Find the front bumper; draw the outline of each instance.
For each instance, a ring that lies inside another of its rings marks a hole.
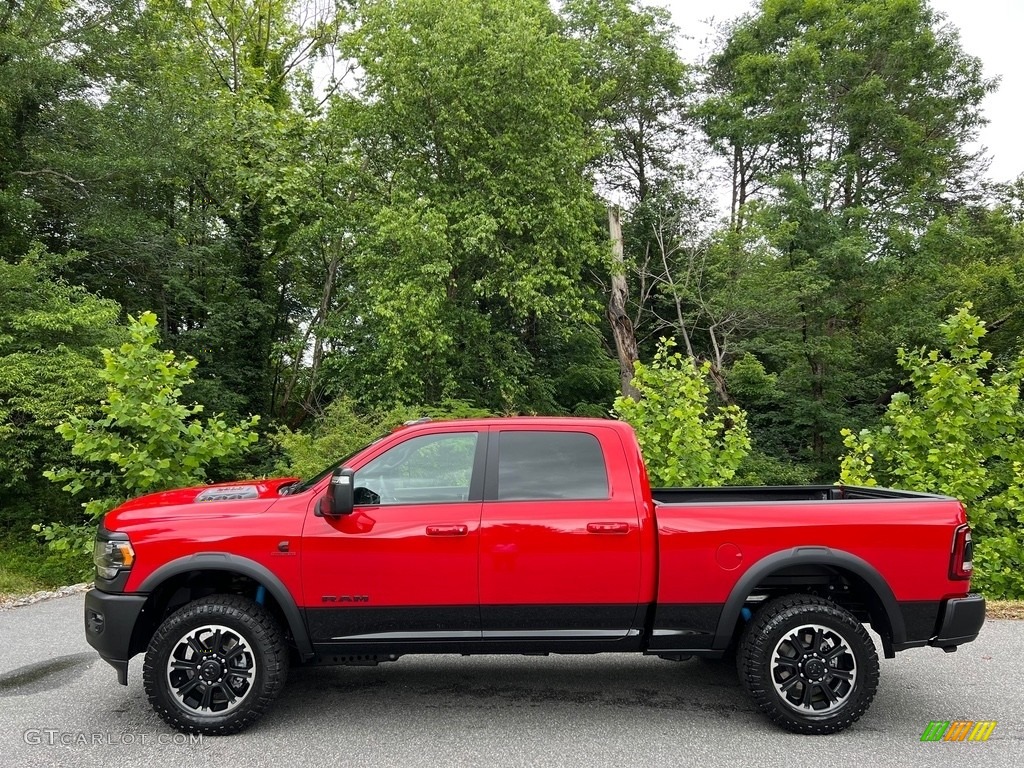
[[[94,588],[87,592],[85,600],[85,632],[87,641],[98,652],[100,656],[117,670],[118,680],[122,685],[127,685],[127,675],[128,663],[131,657],[131,643],[136,624],[147,600],[147,595],[130,595],[106,593]]]
[[[929,641],[927,645],[948,649],[975,640],[984,624],[986,604],[984,597],[977,594],[971,594],[966,597],[946,600],[937,636]]]

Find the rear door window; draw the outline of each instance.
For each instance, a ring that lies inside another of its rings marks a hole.
[[[498,477],[497,497],[499,501],[548,500],[593,500],[609,498],[609,483],[603,453],[598,439],[593,434],[578,432],[531,431],[504,431],[499,433]]]

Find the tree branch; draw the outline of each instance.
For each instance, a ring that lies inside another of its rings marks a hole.
[[[19,170],[13,171],[14,175],[27,176],[47,175],[59,178],[76,185],[83,187],[85,186],[85,180],[76,179],[64,173],[49,169],[40,169],[36,170]]]

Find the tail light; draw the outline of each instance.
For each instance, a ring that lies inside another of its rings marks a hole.
[[[955,530],[950,565],[950,578],[957,580],[967,580],[971,578],[973,567],[973,547],[971,531],[969,525],[962,525]]]

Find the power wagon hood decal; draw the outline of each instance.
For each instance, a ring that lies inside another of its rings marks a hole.
[[[264,499],[275,499],[279,497],[278,489],[282,486],[295,482],[297,478],[280,478],[276,479],[245,482],[238,482],[171,490],[147,495],[127,501],[117,511],[123,511],[137,509],[152,509],[158,507],[196,504],[205,506],[212,503]]]

